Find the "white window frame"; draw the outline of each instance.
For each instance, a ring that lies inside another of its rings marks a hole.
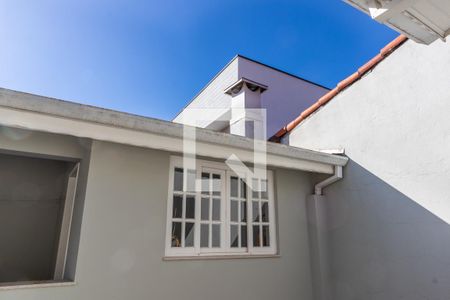
[[[268,191],[269,215],[269,230],[270,246],[266,247],[253,247],[253,237],[252,192],[251,187],[247,184],[247,248],[232,248],[230,244],[230,207],[231,203],[230,196],[230,177],[234,176],[239,177],[224,163],[202,160],[196,160],[196,178],[201,178],[202,171],[220,173],[222,182],[221,187],[221,232],[221,248],[200,248],[201,203],[201,180],[196,180],[195,203],[194,247],[172,247],[172,222],[174,186],[174,173],[175,168],[183,168],[183,158],[179,156],[171,156],[170,161],[167,207],[165,251],[165,257],[172,257],[231,256],[236,255],[240,256],[244,255],[277,255],[276,222],[274,191],[273,172],[269,170],[267,171]],[[186,170],[184,170],[183,186],[186,187]],[[253,181],[249,173],[247,180],[249,183]],[[182,228],[182,239],[184,239],[184,231]],[[183,201],[183,210],[185,210],[185,206]]]

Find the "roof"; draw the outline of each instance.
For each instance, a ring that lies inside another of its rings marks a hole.
[[[357,9],[369,15],[372,19],[393,29],[407,36],[416,42],[429,45],[438,39],[445,41],[446,37],[450,34],[450,4],[449,0],[405,0],[387,1],[347,0],[343,0]]]
[[[180,124],[87,105],[80,104],[16,91],[0,88],[0,125],[12,127],[73,136],[155,149],[177,153],[183,153],[183,131],[185,127]],[[269,142],[261,141],[267,144],[267,163],[271,166],[323,173],[332,173],[335,165],[346,165],[348,158]],[[253,157],[254,140],[249,138],[195,127],[197,155],[219,159],[227,159],[231,153],[235,153],[243,162],[252,163]]]
[[[383,48],[381,49],[380,53],[373,58],[360,68],[354,73],[342,81],[338,83],[336,87],[323,96],[311,106],[305,110],[295,119],[279,130],[274,136],[269,139],[272,141],[279,141],[284,135],[292,130],[308,117],[335,97],[342,91],[357,81],[365,74],[371,70],[382,61],[407,40],[406,36],[400,35],[395,39]]]

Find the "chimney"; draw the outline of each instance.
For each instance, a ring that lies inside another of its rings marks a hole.
[[[267,90],[267,86],[245,78],[242,78],[225,90],[225,93],[230,95],[232,97],[231,108],[231,117],[229,127],[229,132],[232,134],[258,139],[266,139],[265,114],[261,105],[261,94]]]

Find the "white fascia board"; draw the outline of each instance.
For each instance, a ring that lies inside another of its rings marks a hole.
[[[0,89],[0,124],[5,126],[73,136],[155,149],[179,153],[183,152],[183,126],[175,123],[147,118],[48,98],[8,90]],[[267,143],[267,161],[269,166],[301,170],[313,172],[331,174],[336,165],[344,166],[349,160],[345,157],[334,155],[273,143]],[[254,141],[248,138],[202,129],[196,129],[196,145],[197,155],[226,160],[232,152],[242,160],[247,163],[253,163],[253,151]]]

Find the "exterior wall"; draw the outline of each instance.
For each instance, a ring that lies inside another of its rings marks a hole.
[[[297,117],[299,111],[303,111],[316,101],[329,90],[322,87],[273,69],[264,65],[256,63],[243,57],[239,57],[239,78],[244,77],[268,86],[268,88],[261,96],[261,107],[266,109],[267,115],[267,138],[273,136],[276,132],[290,121]]]
[[[165,240],[166,216],[170,153],[110,143],[93,141],[80,246],[75,285],[71,286],[0,291],[0,299],[16,300],[39,299],[150,299],[259,299],[312,299],[312,285],[310,275],[308,236],[305,206],[305,199],[311,191],[310,177],[307,173],[277,169],[275,173],[276,200],[280,257],[265,258],[186,261],[163,261]]]
[[[288,122],[296,117],[299,111],[304,110],[328,91],[327,89],[298,78],[276,70],[264,65],[250,60],[240,56],[238,56],[216,76],[206,88],[197,95],[194,99],[186,108],[193,109],[209,108],[222,109],[227,109],[231,107],[231,96],[224,93],[224,90],[239,79],[243,77],[268,86],[268,90],[261,95],[261,107],[267,111],[267,137],[269,138]],[[182,121],[183,111],[173,121],[183,123],[205,128],[209,123],[194,124],[194,120],[188,119]],[[208,115],[208,111],[201,111],[202,118],[210,117],[214,120],[214,114]],[[211,127],[213,130],[217,128]]]
[[[332,287],[334,291],[333,299],[447,299],[450,294],[450,200],[449,196],[450,162],[448,158],[450,146],[450,67],[450,44],[438,41],[427,47],[408,41],[370,73],[343,92],[296,128],[285,141],[294,146],[316,149],[335,149],[343,146],[350,161],[344,170],[344,179],[326,189],[328,224],[328,254],[330,261]]]
[[[199,94],[195,96],[193,100],[175,117],[173,121],[199,127],[204,127],[208,125],[208,122],[204,122],[198,123],[185,115],[183,111],[187,108],[192,109],[198,109],[209,108],[220,109],[229,108],[231,105],[231,97],[224,93],[225,89],[238,80],[238,60],[234,59],[217,75],[213,78]],[[202,112],[202,119],[209,119],[213,120],[219,117],[214,114],[212,114],[206,110]]]

